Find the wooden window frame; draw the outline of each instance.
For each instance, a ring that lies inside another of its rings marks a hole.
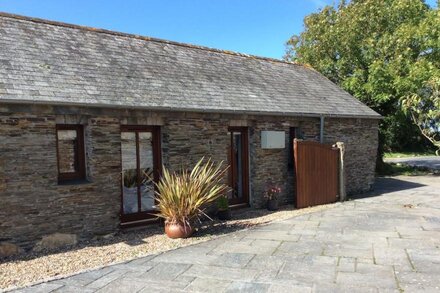
[[[58,183],[66,183],[71,182],[77,180],[85,180],[86,174],[85,156],[84,133],[84,125],[58,124],[56,126],[56,141],[57,157],[58,179]],[[75,159],[76,171],[72,172],[60,172],[60,156],[59,145],[58,132],[63,130],[74,130],[77,134],[77,138],[75,148]]]
[[[120,211],[120,216],[121,224],[128,227],[134,225],[142,225],[142,223],[150,221],[153,219],[158,218],[153,214],[154,210],[140,211],[140,205],[141,195],[140,190],[141,176],[139,167],[140,163],[139,150],[139,132],[148,132],[152,133],[153,145],[153,178],[156,183],[159,182],[162,172],[162,161],[161,138],[161,126],[126,125],[121,125],[120,130],[122,132],[133,132],[136,136],[136,157],[137,173],[138,183],[137,181],[138,189],[137,193],[138,199],[138,212],[129,214],[125,214],[123,210],[123,189],[121,184],[121,194],[120,198],[121,202]],[[121,152],[121,167],[122,165],[122,150]],[[121,181],[122,183],[122,172],[121,174]],[[155,190],[158,190],[155,185]]]
[[[232,159],[233,155],[233,147],[232,149],[233,141],[233,137],[232,132],[240,132],[242,137],[242,147],[240,151],[242,159],[242,178],[243,182],[242,183],[243,193],[242,200],[235,199],[229,199],[229,205],[238,205],[249,206],[249,183],[250,185],[249,178],[249,127],[235,127],[230,126],[228,129],[228,134],[230,137],[229,157]],[[229,171],[228,179],[230,187],[232,188],[233,180],[232,175],[233,169],[232,171],[233,166],[230,166]],[[232,162],[228,162],[229,164]]]

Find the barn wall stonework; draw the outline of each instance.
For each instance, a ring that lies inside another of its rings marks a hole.
[[[371,189],[374,181],[378,141],[378,121],[369,119],[327,119],[325,122],[325,131],[324,142],[331,143],[338,141],[344,142],[345,148],[345,156],[344,160],[346,181],[346,188],[347,194],[352,194],[364,192]]]
[[[210,157],[216,161],[227,161],[227,148],[229,144],[228,126],[247,125],[249,130],[250,174],[250,206],[257,208],[264,207],[265,201],[263,196],[267,186],[276,185],[282,188],[280,203],[292,203],[294,199],[294,170],[288,165],[291,158],[289,143],[289,128],[295,127],[299,128],[303,138],[309,140],[319,140],[319,118],[293,118],[289,117],[217,114],[204,114],[177,112],[157,112],[92,108],[13,105],[0,105],[0,241],[6,241],[30,247],[43,236],[55,233],[72,233],[84,238],[117,231],[119,226],[121,154],[120,139],[120,126],[124,124],[137,125],[161,125],[163,163],[174,170],[192,165],[203,156]],[[373,182],[377,143],[377,120],[347,119],[326,119],[325,138],[328,143],[342,141],[346,143],[346,163],[347,189],[350,193],[367,191]],[[56,123],[84,124],[87,174],[88,183],[68,185],[59,185],[57,179],[56,136],[55,127]],[[277,130],[286,132],[286,147],[282,149],[261,149],[260,134],[262,130]]]

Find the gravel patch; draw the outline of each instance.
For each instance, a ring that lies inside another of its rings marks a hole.
[[[55,278],[59,278],[85,271],[161,252],[210,240],[237,231],[309,213],[320,211],[336,205],[331,204],[297,210],[290,206],[286,206],[275,212],[264,210],[246,209],[233,211],[233,219],[225,222],[215,221],[202,222],[192,237],[187,239],[170,239],[164,234],[162,225],[155,224],[133,230],[124,230],[109,238],[84,241],[73,247],[66,247],[62,249],[36,253],[30,252],[6,259],[0,260],[0,289],[21,287]]]

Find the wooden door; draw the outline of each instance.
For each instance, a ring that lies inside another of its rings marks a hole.
[[[149,127],[145,126],[123,126],[121,129],[121,164],[122,168],[121,173],[121,223],[139,222],[143,220],[153,218],[152,214],[155,210],[155,182],[159,181],[161,166],[160,137],[160,131],[159,127],[153,126]]]

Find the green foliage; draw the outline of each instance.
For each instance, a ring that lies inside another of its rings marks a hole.
[[[440,74],[440,13],[438,9],[431,8],[420,0],[353,0],[348,3],[341,1],[337,8],[329,6],[306,17],[304,21],[305,29],[300,35],[294,35],[287,43],[286,59],[310,65],[385,117],[381,124],[381,135],[383,148],[387,150],[400,150],[412,139],[414,144],[420,144],[417,129],[407,117],[403,114],[398,102],[401,97],[417,91],[429,79]]]
[[[123,186],[128,188],[132,188],[137,186],[137,170],[135,169],[128,169],[123,171]]]
[[[404,112],[410,116],[412,120],[419,128],[423,136],[425,136],[437,149],[437,154],[440,154],[440,77],[436,77],[431,79],[420,89],[418,93],[414,93],[404,97],[401,101],[401,105]]]
[[[397,163],[385,163],[375,172],[380,176],[397,176],[401,175],[408,176],[419,176],[435,174],[434,175],[438,174],[436,172],[425,167],[421,167],[411,166],[403,164]]]
[[[224,211],[229,209],[229,204],[228,200],[226,196],[220,196],[217,200],[217,206],[220,211]]]
[[[427,152],[398,152],[388,153],[384,153],[384,157],[385,159],[390,158],[407,158],[418,157],[435,156],[435,152],[429,151]]]
[[[157,184],[157,206],[159,210],[157,216],[164,218],[169,223],[175,223],[187,225],[193,220],[202,214],[204,214],[203,209],[206,205],[216,200],[228,190],[228,186],[222,183],[224,175],[227,169],[222,167],[222,162],[216,165],[210,160],[206,161],[202,158],[191,171],[182,169],[180,172],[173,173],[164,167],[162,176],[160,180]]]

